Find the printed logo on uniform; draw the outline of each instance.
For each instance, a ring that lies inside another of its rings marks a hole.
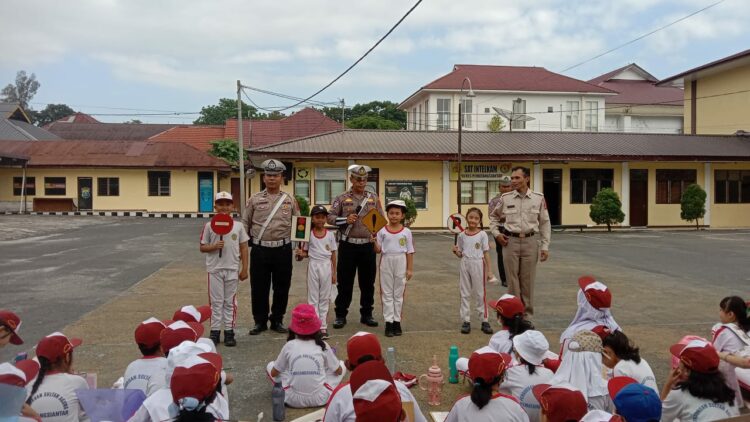
[[[406,246],[406,239],[405,237],[401,237],[399,240],[399,245],[403,247]]]
[[[372,198],[369,198],[367,202],[369,203],[373,203],[376,201]]]
[[[358,171],[358,174],[361,176],[365,176],[367,173],[366,169],[362,166],[361,165]]]
[[[346,202],[353,202],[353,199],[351,198],[347,198],[343,201]]]
[[[475,245],[475,249],[479,250],[481,247],[479,242],[476,242]]]
[[[233,241],[237,240],[237,234],[232,234],[231,238]]]
[[[325,247],[326,251],[330,251],[330,245],[326,244]]]

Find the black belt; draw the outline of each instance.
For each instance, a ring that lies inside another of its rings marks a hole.
[[[535,235],[535,232],[523,233],[514,233],[504,229],[503,233],[508,236],[511,237],[522,238],[531,237]]]

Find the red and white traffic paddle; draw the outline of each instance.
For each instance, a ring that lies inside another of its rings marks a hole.
[[[220,235],[220,240],[223,241],[223,235],[229,234],[233,228],[234,222],[233,218],[230,215],[218,213],[211,218],[210,224],[211,228],[216,234]],[[222,257],[223,247],[219,252],[219,257]]]
[[[450,232],[454,233],[454,246],[457,242],[457,236],[466,229],[467,225],[466,218],[462,214],[458,213],[454,213],[449,216],[446,223],[446,227]]]

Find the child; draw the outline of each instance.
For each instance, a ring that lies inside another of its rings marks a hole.
[[[587,413],[587,403],[583,393],[573,386],[567,383],[553,385],[545,384],[536,385],[532,390],[534,396],[540,404],[541,421],[546,422],[559,422],[580,421]]]
[[[339,384],[344,374],[344,365],[337,358],[327,343],[322,340],[320,331],[321,323],[317,315],[317,310],[309,304],[300,304],[292,311],[292,322],[289,328],[289,337],[276,360],[269,363],[267,369],[270,378],[276,382],[281,382],[286,391],[285,398],[286,405],[297,408],[316,407],[325,405],[329,398],[333,389]]]
[[[490,339],[489,346],[499,353],[511,353],[513,346],[513,337],[534,328],[533,324],[524,318],[525,308],[520,298],[506,293],[497,300],[489,302],[489,305],[496,310],[498,321],[501,325],[501,330],[494,334]]]
[[[540,420],[539,404],[535,399],[531,391],[534,386],[549,383],[554,374],[542,365],[549,348],[549,343],[541,332],[534,330],[529,330],[512,338],[513,353],[518,364],[510,366],[506,372],[505,380],[500,385],[499,391],[512,396],[519,400],[522,407],[528,415],[531,422],[536,422]]]
[[[485,302],[485,284],[491,260],[489,254],[489,246],[487,234],[482,229],[483,214],[478,208],[472,207],[467,211],[466,218],[468,226],[465,231],[459,234],[457,238],[457,244],[453,246],[452,251],[457,257],[461,258],[459,283],[461,299],[460,314],[463,322],[460,330],[462,334],[469,334],[471,330],[470,321],[470,301],[473,293],[475,300],[477,313],[482,321],[481,330],[486,334],[493,334],[492,329],[488,321],[488,314]]]
[[[471,395],[460,399],[456,402],[444,422],[473,421],[495,421],[499,422],[512,421],[528,422],[529,418],[515,398],[511,396],[507,396],[498,392],[499,385],[511,360],[510,355],[498,353],[488,347],[483,347],[472,354],[469,360],[469,371],[474,382]]]
[[[128,366],[123,377],[124,381],[123,388],[128,389],[138,389],[146,393],[149,381],[154,374],[163,374],[166,369],[167,361],[161,348],[160,336],[162,332],[166,327],[162,322],[155,318],[149,318],[141,323],[135,330],[135,341],[143,357],[132,362]]]
[[[391,375],[382,361],[368,361],[358,367],[351,376],[352,405],[357,422],[399,422],[405,420],[405,414],[402,407],[402,401]]]
[[[7,344],[22,345],[23,341],[18,334],[21,324],[21,319],[14,313],[8,310],[0,310],[0,348],[4,348]]]
[[[200,241],[200,251],[206,254],[206,266],[208,274],[209,294],[211,310],[211,326],[210,337],[214,344],[218,344],[220,340],[220,332],[223,322],[224,332],[224,344],[228,347],[236,346],[234,331],[236,315],[236,296],[238,281],[248,279],[248,244],[249,237],[241,224],[235,222],[229,234],[223,236],[223,241],[212,229],[209,221],[204,227]],[[229,215],[233,208],[233,202],[232,195],[226,192],[218,192],[215,197],[215,208],[217,213]]]
[[[713,328],[713,339],[712,343],[717,352],[730,354],[743,351],[747,348],[750,348],[750,337],[748,337],[748,331],[750,331],[750,320],[747,315],[747,307],[745,301],[741,298],[737,296],[732,296],[721,299],[719,313],[721,323],[716,324]],[[719,367],[728,385],[735,390],[736,404],[738,408],[744,407],[741,391],[735,370],[735,367],[727,362],[722,362]]]
[[[315,205],[310,212],[313,227],[309,242],[304,242],[297,256],[310,258],[307,274],[308,296],[308,303],[316,309],[321,323],[321,333],[323,339],[328,339],[327,324],[327,318],[331,297],[332,285],[336,285],[336,276],[337,244],[334,234],[325,228],[328,212],[324,206]]]
[[[739,411],[735,403],[735,392],[725,382],[724,375],[718,370],[720,359],[715,349],[710,343],[700,340],[692,340],[686,345],[676,344],[670,347],[671,354],[679,358],[680,362],[679,366],[672,371],[661,392],[662,406],[662,421],[669,422],[677,420],[684,421],[707,421],[720,420],[739,415]]]
[[[376,234],[374,247],[375,253],[381,253],[379,272],[381,294],[385,324],[385,335],[389,337],[402,335],[401,318],[406,282],[412,278],[413,272],[413,257],[414,251],[412,232],[402,224],[406,214],[406,203],[401,200],[395,200],[387,203],[386,210],[389,223]]]
[[[160,347],[164,356],[168,358],[172,349],[177,347],[184,341],[195,342],[203,335],[203,325],[193,322],[176,321],[171,324],[162,330],[160,334]],[[168,387],[168,381],[169,365],[161,371],[155,371],[151,376],[147,384],[146,395],[150,396],[160,390]]]
[[[562,334],[560,338],[561,350],[561,356],[566,349],[565,344],[573,335],[582,330],[591,330],[595,327],[601,325],[605,326],[612,332],[620,329],[619,325],[615,321],[610,311],[612,299],[611,293],[607,286],[590,276],[584,276],[578,279],[579,288],[577,298],[578,308],[573,320],[568,327]]]
[[[623,376],[624,377],[615,377],[608,382],[608,388],[610,396],[615,406],[616,414],[621,416],[627,422],[656,422],[660,421],[662,412],[662,404],[656,391],[632,378]]]
[[[25,402],[27,392],[26,386],[37,377],[40,367],[38,363],[31,359],[26,359],[15,362],[15,364],[5,363],[0,363],[0,399],[3,399],[0,403],[0,419],[6,420],[13,412],[13,416],[24,415],[17,418],[19,422],[36,422],[41,420],[39,415],[28,406]]]
[[[27,402],[40,416],[46,422],[66,422],[85,421],[89,420],[80,403],[75,390],[90,388],[85,379],[78,375],[73,375],[73,349],[83,342],[79,339],[70,339],[61,333],[55,332],[40,340],[36,348],[36,355],[40,365],[40,370],[29,393]]]
[[[173,420],[177,422],[210,422],[216,420],[227,420],[229,416],[228,412],[218,415],[213,414],[209,406],[214,403],[219,396],[221,385],[220,376],[222,369],[222,357],[215,353],[201,353],[188,359],[176,367],[170,381],[170,389],[173,402],[177,407],[179,412]]]
[[[656,383],[654,374],[648,362],[640,356],[639,348],[634,345],[622,331],[616,331],[610,333],[603,338],[603,352],[602,357],[604,365],[612,370],[612,377],[629,377],[634,379],[639,383],[651,388],[658,393],[658,388]]]

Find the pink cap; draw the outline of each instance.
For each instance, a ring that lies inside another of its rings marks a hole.
[[[314,307],[308,304],[301,304],[296,306],[292,312],[292,320],[289,328],[295,333],[301,335],[312,335],[321,329],[321,322]]]

